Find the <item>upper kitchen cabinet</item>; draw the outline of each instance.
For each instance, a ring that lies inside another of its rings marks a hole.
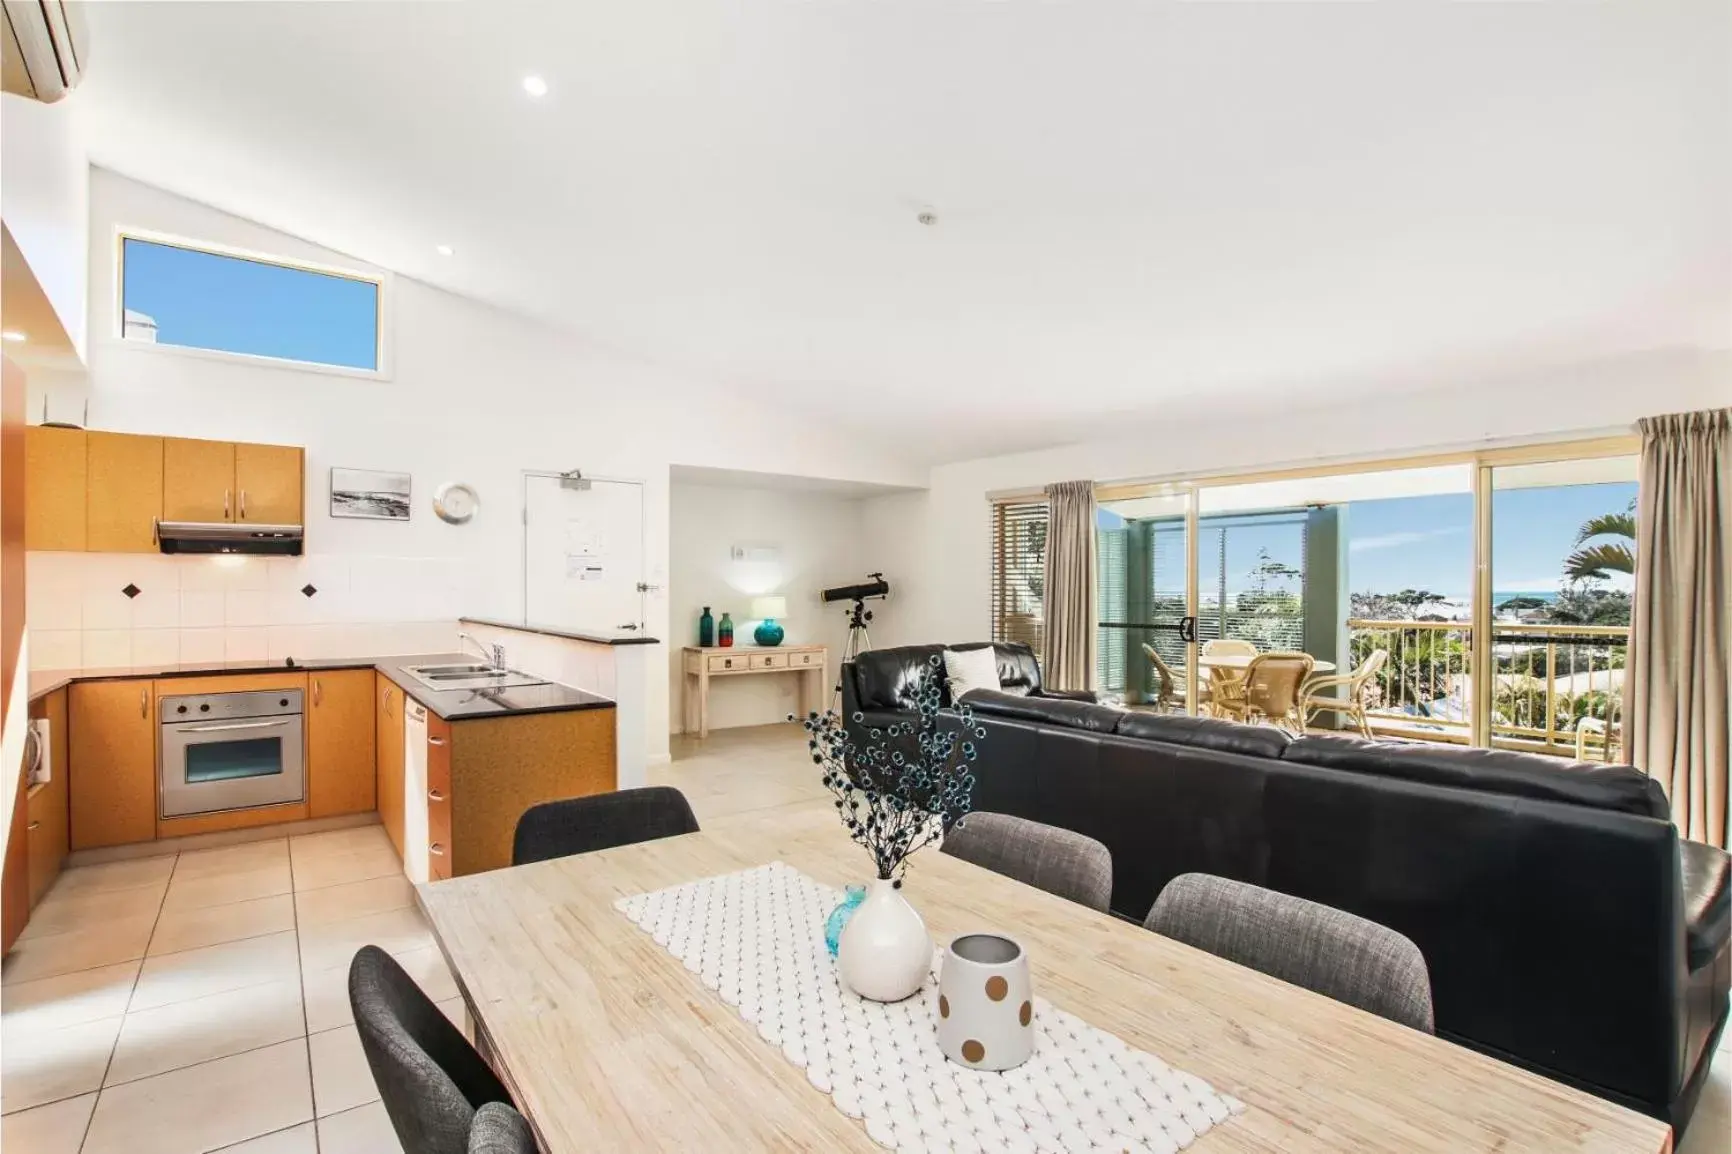
[[[236,495],[236,521],[263,525],[299,525],[303,519],[303,450],[297,447],[260,444],[236,443],[234,447],[234,480]]]
[[[236,519],[236,447],[233,443],[179,438],[166,438],[163,447],[161,520],[175,522],[229,522]]]
[[[86,547],[87,433],[83,430],[31,425],[26,431],[26,507],[25,516],[26,548],[32,550],[83,551]]]
[[[86,523],[85,550],[95,552],[157,552],[155,525],[161,515],[163,500],[164,439],[156,437],[93,431],[85,433],[87,457],[85,501]],[[35,479],[27,477],[27,488],[36,485]]]

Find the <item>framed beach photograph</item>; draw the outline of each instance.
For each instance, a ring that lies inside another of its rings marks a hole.
[[[411,515],[411,474],[403,473],[333,467],[330,471],[330,516],[335,517],[394,520],[409,520]]]

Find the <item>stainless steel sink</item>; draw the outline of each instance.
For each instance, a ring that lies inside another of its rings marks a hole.
[[[515,670],[494,668],[484,664],[442,664],[404,667],[405,672],[431,690],[446,691],[510,688],[546,684],[548,680]]]

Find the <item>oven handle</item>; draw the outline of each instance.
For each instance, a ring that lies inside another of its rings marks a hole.
[[[288,718],[283,720],[248,722],[198,726],[182,728],[177,732],[186,733],[201,733],[281,727],[292,723]]]

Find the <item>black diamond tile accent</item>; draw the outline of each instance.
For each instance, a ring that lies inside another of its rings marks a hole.
[[[129,583],[121,591],[124,595],[130,599],[134,598],[140,594],[142,590],[134,584]]]
[[[310,598],[315,595],[318,591],[315,586],[309,583],[300,590],[304,596]]]

